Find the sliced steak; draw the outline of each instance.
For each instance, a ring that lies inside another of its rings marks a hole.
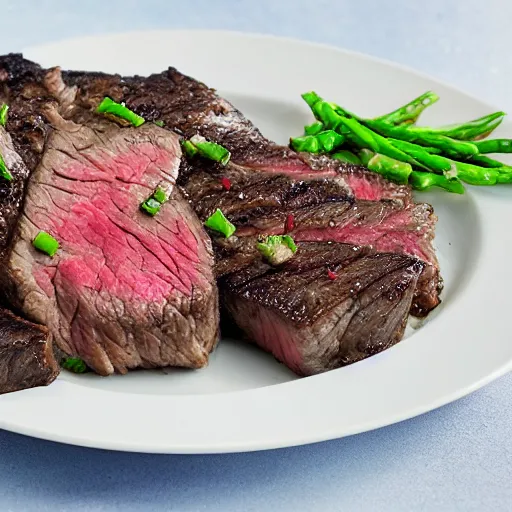
[[[50,384],[55,379],[59,372],[59,367],[54,357],[52,347],[52,338],[46,328],[26,321],[16,316],[11,312],[2,308],[0,312],[0,394]],[[13,234],[16,227],[22,203],[26,180],[29,176],[29,171],[15,149],[11,138],[4,128],[0,126],[0,153],[13,178],[11,182],[0,178],[0,255],[5,255],[12,241]]]
[[[212,269],[213,263],[211,243],[194,213],[175,185],[181,158],[178,136],[149,123],[138,128],[121,128],[99,116],[83,112],[73,104],[74,90],[63,85],[58,68],[43,76],[44,86],[58,103],[42,102],[40,106],[45,120],[45,149],[31,176],[26,198],[15,236],[5,256],[1,276],[8,301],[31,319],[48,327],[60,349],[67,354],[80,357],[95,371],[104,375],[140,367],[182,366],[196,368],[204,366],[218,338],[218,297]],[[158,186],[166,190],[170,198],[156,217],[150,217],[139,210],[140,205]],[[40,230],[49,232],[59,240],[60,250],[53,259],[34,250],[31,242]],[[33,148],[21,147],[31,162],[38,160]],[[21,137],[15,126],[12,134]]]
[[[339,201],[300,208],[282,209],[258,209],[252,212],[242,211],[227,216],[237,228],[236,233],[238,237],[266,234],[274,235],[287,233],[293,236],[296,241],[330,241],[369,246],[381,252],[390,252],[409,255],[423,260],[426,264],[419,280],[412,305],[411,313],[422,318],[439,304],[439,294],[442,288],[436,256],[432,246],[436,218],[430,205],[423,203],[418,204],[410,203],[405,207],[393,201],[362,201]]]
[[[168,127],[187,137],[198,134],[223,145],[232,152],[232,164],[241,171],[258,171],[291,175],[299,178],[313,174],[319,177],[341,176],[356,198],[374,200],[387,198],[407,202],[411,200],[411,189],[390,182],[360,166],[355,166],[312,155],[296,153],[287,147],[276,144],[264,137],[259,130],[232,105],[217,95],[215,90],[194,79],[182,74],[173,67],[166,71],[146,77],[124,77],[102,73],[72,72],[65,73],[65,81],[79,88],[78,101],[83,105],[93,109],[106,95],[119,102],[126,102],[127,106],[149,121],[161,120]]]
[[[195,161],[184,165],[186,178],[181,177],[180,182],[200,219],[204,221],[218,207],[237,228],[236,237],[290,233],[297,241],[332,241],[371,246],[382,252],[395,252],[420,258],[427,263],[420,278],[411,312],[418,316],[424,316],[439,304],[439,294],[441,287],[437,259],[432,246],[436,217],[431,206],[424,203],[404,203],[394,200],[371,201],[354,199],[344,180],[337,178],[305,177],[299,180],[286,175],[246,172]],[[240,263],[250,261],[243,256],[233,259],[238,269]],[[218,276],[229,269],[225,261],[217,271]],[[226,178],[229,183],[229,191],[222,184]]]
[[[153,125],[145,125],[136,129],[97,129],[81,125],[73,132],[57,130],[51,134],[41,164],[31,178],[19,233],[8,261],[7,270],[14,296],[10,299],[32,319],[48,326],[64,353],[80,356],[94,370],[103,375],[139,367],[179,366],[197,368],[205,365],[218,336],[218,307],[216,287],[213,281],[210,243],[188,204],[174,187],[180,159],[180,150],[177,137]],[[171,192],[170,200],[153,219],[140,212],[139,205],[159,186]],[[61,249],[53,260],[35,251],[31,242],[39,230],[50,232],[60,241]]]
[[[301,243],[295,256],[278,270],[261,262],[256,262],[242,271],[231,274],[221,280],[226,308],[250,339],[256,342],[299,375],[307,376],[353,363],[383,350],[398,342],[402,338],[417,281],[424,264],[416,259],[401,255],[376,253],[368,248],[344,244]],[[334,280],[329,277],[327,267],[337,275]]]
[[[0,394],[17,391],[38,386],[45,386],[53,382],[59,373],[59,367],[55,360],[52,348],[51,337],[46,328],[26,321],[14,315],[9,311],[0,309]]]
[[[223,292],[226,307],[246,334],[300,374],[309,375],[356,361],[390,346],[401,338],[409,310],[422,316],[438,303],[439,279],[437,264],[431,245],[435,220],[429,205],[414,205],[410,188],[393,184],[362,167],[343,164],[323,156],[299,154],[268,140],[235,108],[206,86],[172,69],[149,77],[123,77],[98,73],[66,72],[66,82],[77,88],[76,105],[93,110],[106,95],[123,103],[146,119],[164,121],[167,128],[187,137],[199,134],[228,148],[233,155],[226,169],[197,159],[192,164],[183,162],[179,184],[202,220],[219,206],[239,227],[239,235],[216,244],[217,272]],[[293,235],[302,241],[294,258],[280,267],[268,267],[254,250],[254,238],[261,222],[271,229],[283,224],[283,215],[294,217]],[[327,276],[327,266],[338,275],[334,281]],[[226,189],[221,179],[227,177],[231,186]]]
[[[192,167],[189,163],[182,164],[182,168],[188,175],[187,179],[180,176],[179,183],[186,194],[190,198],[196,212],[203,221],[207,218],[219,207],[226,216],[248,215],[257,217],[259,212],[279,212],[294,208],[307,207],[337,201],[353,204],[354,200],[344,180],[337,176],[329,178],[312,176],[296,179],[286,175],[263,173],[243,173],[231,167],[226,169],[200,162],[196,162]],[[228,179],[229,190],[222,184]],[[195,169],[189,171],[190,166]]]

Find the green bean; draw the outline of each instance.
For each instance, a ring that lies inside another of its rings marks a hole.
[[[436,154],[432,154],[424,149],[422,146],[399,140],[390,138],[389,141],[392,145],[408,154],[426,166],[430,170],[437,173],[447,173],[453,170],[453,166],[450,160]]]
[[[419,146],[419,145],[406,141],[399,141],[396,139],[389,138],[388,141],[389,139],[392,143],[396,141],[397,141],[401,144],[403,148],[409,148],[413,150],[418,149],[422,149],[420,150],[426,151],[431,154],[437,155],[443,153],[440,149],[432,147]]]
[[[326,152],[330,152],[334,149],[338,147],[345,141],[345,137],[339,134],[333,130],[326,130],[317,134],[316,137],[318,139],[321,149]]]
[[[311,124],[304,127],[304,131],[306,135],[316,135],[325,129],[323,124],[319,121],[316,121]]]
[[[350,112],[337,105],[324,101],[319,95],[312,91],[301,95],[313,111],[316,118],[324,123],[327,128],[333,129],[341,133],[337,126],[339,123],[333,123],[333,117],[331,113],[337,114],[341,118],[352,119],[379,135],[410,142],[416,143],[422,146],[433,147],[445,152],[449,152],[452,157],[458,156],[466,159],[480,152],[475,143],[456,140],[439,133],[433,133],[426,129],[413,126],[394,126],[378,120],[362,119]],[[325,123],[327,118],[330,124]],[[398,158],[392,155],[387,155],[396,158]]]
[[[413,188],[420,191],[427,190],[434,186],[442,188],[452,193],[463,194],[465,190],[463,184],[457,179],[447,179],[445,176],[436,174],[417,171],[413,171],[410,176],[410,182]]]
[[[290,139],[290,144],[293,149],[299,152],[319,153],[322,152],[330,152],[341,145],[346,138],[333,130],[325,130],[316,135],[309,135],[293,138]]]
[[[497,178],[497,182],[501,184],[508,184],[512,183],[512,172],[506,172],[508,173],[502,172],[504,173],[500,173]]]
[[[474,185],[481,185],[486,186],[496,184],[499,173],[497,169],[490,169],[471,164],[471,163],[460,162],[438,155],[431,154],[426,151],[420,146],[414,147],[414,145],[403,145],[403,141],[389,139],[392,144],[406,152],[411,156],[433,171],[438,173],[442,172],[446,178],[451,179],[456,177],[465,182]]]
[[[308,91],[310,92],[303,93],[301,96],[311,109],[313,109],[314,105],[319,101],[323,99],[314,91]]]
[[[439,97],[434,92],[428,91],[405,105],[388,114],[374,118],[375,121],[380,121],[392,125],[414,124],[420,115],[426,108],[439,100]]]
[[[377,173],[394,182],[402,184],[407,184],[412,171],[411,165],[385,155],[373,152],[367,149],[362,149],[359,155],[362,163],[370,170]]]
[[[290,145],[294,150],[298,152],[319,153],[321,149],[318,139],[312,135],[305,135],[307,136],[296,137],[290,139]]]
[[[503,163],[497,160],[487,157],[488,156],[478,154],[473,156],[467,163],[475,163],[483,167],[491,168],[495,168],[508,167]],[[512,167],[510,167],[511,172],[512,171]]]
[[[473,143],[477,148],[478,152],[483,154],[490,153],[512,153],[512,139],[492,139],[490,140],[474,141]]]
[[[424,127],[416,127],[419,129],[442,135],[463,141],[470,141],[487,137],[489,135],[501,124],[506,114],[500,111],[482,117],[468,122],[450,126],[436,128]]]
[[[474,142],[459,141],[443,135],[424,131],[414,126],[391,126],[381,122],[370,120],[366,120],[363,124],[383,136],[410,142],[429,147],[434,147],[439,149],[443,152],[450,151],[450,154],[464,158],[468,158],[478,153],[479,150]]]
[[[352,164],[357,165],[361,165],[361,161],[359,157],[357,155],[350,151],[346,150],[341,150],[331,155],[332,158],[343,162]]]
[[[490,186],[495,185],[498,181],[499,171],[495,169],[490,169],[477,166],[470,164],[459,162],[454,162],[457,172],[457,176],[466,183],[478,186]]]
[[[320,100],[314,106],[319,117],[325,126],[347,136],[349,140],[361,148],[365,148],[370,149],[375,152],[416,166],[428,170],[425,166],[407,154],[395,147],[385,138],[359,123],[356,119],[342,116],[335,112],[331,104]]]

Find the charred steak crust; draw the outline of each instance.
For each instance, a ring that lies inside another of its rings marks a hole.
[[[45,327],[28,322],[18,317],[6,310],[0,310],[0,394],[17,391],[38,386],[45,386],[53,382],[59,373],[59,367],[54,357],[52,347],[50,334]]]
[[[225,306],[235,321],[249,337],[300,375],[307,376],[353,363],[388,348],[402,338],[416,283],[424,264],[416,259],[401,255],[376,253],[368,248],[344,244],[334,244],[302,242],[295,256],[277,271],[272,267],[256,262],[242,271],[231,274],[221,279]],[[338,275],[334,281],[329,278],[326,269],[330,269]]]

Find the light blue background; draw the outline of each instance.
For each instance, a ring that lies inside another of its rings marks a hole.
[[[188,511],[353,511],[512,511],[512,378],[511,374],[464,399],[423,416],[384,429],[336,441],[296,448],[259,453],[215,456],[154,456],[108,452],[64,446],[0,431],[0,511],[111,511],[115,510]],[[2,26],[0,41],[1,52],[16,51],[27,46],[74,36],[137,29],[168,28],[217,28],[270,33],[329,43],[398,61],[456,85],[512,112],[512,3],[507,0],[359,0],[301,1],[256,0],[250,1],[164,0],[120,1],[0,0]]]

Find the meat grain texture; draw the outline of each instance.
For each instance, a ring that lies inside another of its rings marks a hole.
[[[213,259],[211,243],[189,205],[175,185],[181,158],[178,135],[149,123],[137,128],[120,126],[99,115],[92,115],[75,104],[76,89],[65,84],[57,67],[42,74],[31,62],[23,65],[15,55],[13,65],[7,66],[9,79],[17,83],[18,89],[9,93],[17,98],[32,90],[38,90],[39,104],[33,108],[44,120],[39,123],[44,137],[44,149],[40,154],[38,145],[26,144],[27,132],[34,136],[34,127],[11,126],[17,149],[33,169],[13,239],[5,253],[2,277],[6,299],[29,319],[47,326],[60,350],[66,354],[82,358],[90,368],[103,376],[132,369],[177,366],[199,368],[207,364],[208,356],[218,340],[218,297],[213,275]],[[60,248],[54,259],[35,250],[31,242],[39,231],[47,231],[59,241]],[[157,216],[151,217],[140,211],[139,205],[159,187],[166,191],[169,199]],[[26,105],[12,101],[12,124],[25,113]],[[25,76],[27,82],[20,91],[19,86]],[[12,76],[16,71],[21,75],[18,81]]]

